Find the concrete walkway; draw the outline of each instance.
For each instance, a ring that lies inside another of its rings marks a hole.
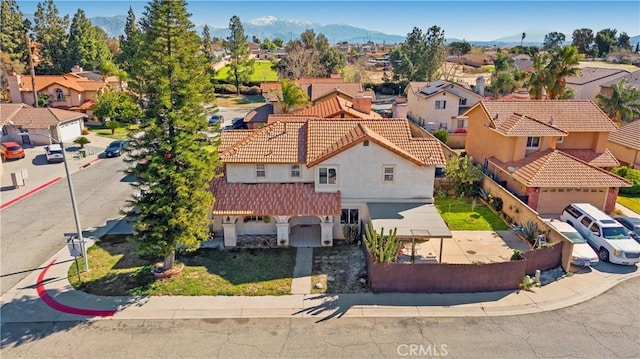
[[[307,247],[298,247],[296,254],[296,265],[295,263],[293,278],[291,286],[291,294],[309,294],[311,289],[311,277],[313,258],[313,248]]]

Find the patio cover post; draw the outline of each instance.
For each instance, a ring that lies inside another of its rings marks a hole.
[[[443,239],[441,236],[440,240],[440,244],[439,259],[438,263],[442,263],[442,259],[443,243]]]

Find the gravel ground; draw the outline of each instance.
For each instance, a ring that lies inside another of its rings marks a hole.
[[[366,269],[363,252],[359,246],[343,244],[343,242],[337,242],[338,244],[332,247],[328,247],[314,248],[313,255],[312,278],[312,293],[361,293],[369,291],[366,281]]]

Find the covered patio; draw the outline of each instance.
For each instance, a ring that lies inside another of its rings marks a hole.
[[[435,207],[432,203],[416,202],[389,203],[379,202],[372,202],[367,204],[373,227],[377,230],[383,228],[387,231],[394,228],[397,228],[397,236],[401,241],[405,242],[405,247],[410,255],[410,259],[414,261],[417,254],[416,245],[434,239],[440,239],[439,246],[438,256],[434,257],[424,258],[426,260],[442,262],[443,244],[444,238],[452,238],[452,234]]]

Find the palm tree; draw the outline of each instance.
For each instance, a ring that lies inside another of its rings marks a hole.
[[[534,69],[529,76],[526,86],[529,90],[530,95],[534,99],[541,99],[543,94],[544,89],[547,87],[549,78],[547,68],[548,60],[547,56],[536,53],[532,56],[533,64]]]
[[[636,87],[627,86],[626,79],[624,79],[611,87],[612,92],[610,96],[605,96],[599,93],[596,97],[596,101],[602,110],[606,113],[615,121],[619,123],[626,119],[627,120],[631,120],[640,117],[640,92]]]
[[[282,113],[288,113],[293,110],[304,106],[309,103],[309,99],[308,95],[304,91],[304,90],[291,80],[282,80],[281,83],[281,92],[274,92],[280,103],[282,107]]]
[[[514,60],[507,53],[499,52],[492,58],[494,65],[494,71],[491,78],[491,87],[494,97],[498,98],[500,92],[511,89],[516,86],[513,75],[514,67]]]
[[[579,63],[579,57],[577,48],[573,46],[567,46],[561,48],[555,49],[552,55],[547,69],[548,81],[546,85],[547,94],[551,99],[566,98],[565,93],[567,92],[566,85],[566,77],[576,76],[580,73],[580,69],[577,67]]]

